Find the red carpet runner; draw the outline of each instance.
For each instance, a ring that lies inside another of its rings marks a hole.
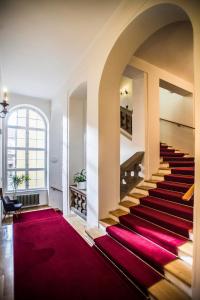
[[[14,220],[14,269],[15,291],[15,300],[69,300],[118,299],[135,300],[144,298],[135,287],[131,286],[126,279],[123,278],[95,249],[90,247],[75,231],[65,220],[61,215],[52,209],[26,213],[20,215],[18,220]]]

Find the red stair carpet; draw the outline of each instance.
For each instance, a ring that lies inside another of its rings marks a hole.
[[[95,249],[90,247],[75,231],[60,214],[51,209],[41,211],[25,213],[21,214],[17,220],[14,220],[14,264],[15,300],[68,300],[118,299],[135,300],[144,299],[144,296],[115,270],[113,266],[98,253]],[[150,283],[156,281],[155,276],[149,278],[147,273],[141,271],[141,277],[148,277]]]
[[[163,267],[168,263],[176,259],[176,256],[163,248],[162,248],[149,240],[125,228],[120,225],[112,225],[114,226],[109,226],[107,229],[108,234],[137,255],[142,259],[153,266],[156,269],[161,272],[163,272]]]
[[[187,239],[169,231],[154,224],[146,220],[134,215],[127,214],[127,215],[120,216],[120,223],[134,231],[140,234],[159,245],[173,253],[177,255],[178,251],[176,249],[187,241]]]

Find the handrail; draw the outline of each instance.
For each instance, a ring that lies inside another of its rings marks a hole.
[[[196,129],[195,128],[184,124],[172,121],[166,119],[160,118],[160,120],[175,124],[178,126],[184,127],[192,129]]]
[[[142,160],[144,155],[144,152],[140,151],[141,152],[137,152],[133,155],[127,160],[122,164],[121,163],[120,169],[122,170],[126,170],[131,166],[136,163],[141,163]]]
[[[194,193],[194,183],[182,197],[182,200],[187,201],[189,201],[192,197]]]
[[[51,186],[51,189],[55,191],[63,192],[63,191],[55,187]]]

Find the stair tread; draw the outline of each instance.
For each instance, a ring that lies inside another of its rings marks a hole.
[[[139,258],[110,237],[105,235],[96,239],[95,238],[95,243],[100,250],[104,253],[123,271],[129,278],[135,282],[142,288],[146,290],[151,286],[163,278],[156,271],[145,263]]]
[[[170,300],[174,299],[179,300],[189,300],[190,298],[178,288],[167,281],[168,280],[163,279],[162,280],[158,282],[154,285],[148,289],[149,293],[153,296],[153,299],[162,300]]]
[[[144,206],[146,206],[154,208],[163,212],[164,212],[192,221],[193,219],[193,208],[189,206],[184,205],[166,200],[164,199],[160,199],[155,197],[149,196],[140,199],[140,203]]]
[[[166,271],[170,272],[172,274],[180,280],[186,284],[190,287],[191,287],[192,281],[192,270],[190,266],[184,262],[179,259],[178,259],[171,262],[164,267]]]
[[[147,207],[145,207],[140,205],[130,209],[132,214],[137,215],[141,217],[149,220],[159,225],[160,226],[165,227],[168,229],[183,235],[184,236],[189,237],[189,232],[193,227],[193,223],[190,221],[181,219],[171,215],[169,215],[165,213],[160,211],[155,211],[157,210]]]
[[[107,227],[108,226],[115,225],[119,223],[114,220],[115,219],[109,218],[105,218],[100,220],[100,224]]]
[[[105,233],[103,231],[96,227],[88,229],[85,229],[85,231],[92,240],[93,240],[103,235],[105,235]]]
[[[176,182],[165,180],[164,181],[157,183],[157,188],[168,191],[172,191],[177,192],[185,193],[189,190],[192,185],[193,184],[182,183]]]
[[[176,174],[169,174],[164,176],[165,180],[168,180],[176,182],[180,182],[193,184],[194,182],[194,176],[192,175]]]
[[[110,215],[111,214],[116,217],[119,217],[128,213],[121,209],[117,209],[113,211],[110,211]]]
[[[146,219],[147,220],[140,218],[141,217],[134,215],[129,214],[122,216],[118,219],[120,219],[120,223],[134,231],[137,232],[142,235],[163,247],[177,255],[178,251],[178,247],[186,243],[187,239],[167,230],[167,229],[160,227],[157,225],[150,222]]]
[[[126,200],[124,201],[122,201],[118,204],[121,206],[125,206],[123,207],[129,208],[133,206],[134,206],[134,204],[132,201]],[[135,206],[136,205],[138,204],[135,204]]]
[[[151,175],[154,176],[163,177],[165,177],[163,176],[167,174],[155,173]]]
[[[145,196],[143,195],[145,194],[135,193],[129,193],[129,197],[130,196],[134,198],[139,199]]]
[[[123,227],[119,224],[113,226],[107,227],[106,232],[107,230],[108,234],[135,254],[159,271],[163,273],[164,269],[164,266],[170,262],[171,262],[176,259],[176,255],[173,254],[156,244],[142,236]]]
[[[146,180],[143,182],[147,183],[151,183],[155,184],[161,181],[158,180],[150,179],[151,180]]]
[[[152,189],[152,187],[143,185],[139,185],[141,186],[136,186],[137,189],[139,189],[147,191],[151,189]]]

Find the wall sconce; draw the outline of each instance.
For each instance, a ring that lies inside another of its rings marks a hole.
[[[4,89],[3,94],[3,100],[4,101],[0,102],[0,104],[3,108],[1,112],[0,110],[0,118],[5,118],[8,112],[7,106],[9,105],[8,102],[8,96],[7,91],[8,90]]]
[[[125,89],[120,91],[120,95],[128,95],[128,91]]]

